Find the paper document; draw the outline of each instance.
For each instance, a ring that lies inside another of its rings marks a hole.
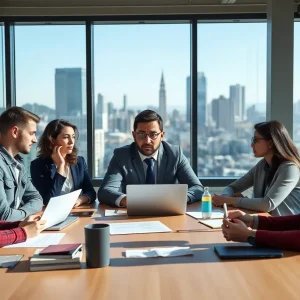
[[[106,218],[108,216],[118,216],[127,215],[127,211],[125,210],[121,210],[117,209],[113,210],[107,210],[106,208],[105,213]]]
[[[81,192],[81,189],[69,193],[51,198],[42,216],[42,220],[47,220],[46,224],[45,229],[52,226],[64,221],[70,213],[73,207]]]
[[[50,245],[54,245],[59,243],[63,237],[64,237],[65,233],[52,233],[48,234],[46,233],[42,233],[35,237],[31,238],[30,238],[26,241],[22,243],[15,244],[3,247],[6,248],[10,248],[29,247],[46,247]]]
[[[146,233],[167,232],[171,232],[172,230],[159,221],[150,221],[148,222],[135,222],[117,223],[113,223],[109,224],[110,226],[110,233],[111,235],[124,234],[135,234]]]
[[[129,258],[139,258],[160,257],[169,257],[180,256],[193,255],[193,253],[190,247],[172,247],[168,248],[156,248],[150,249],[130,250],[126,250],[126,257]]]
[[[213,211],[212,214],[211,218],[214,219],[223,219],[224,217],[224,212],[220,210],[216,211]],[[186,214],[194,218],[198,219],[202,219],[202,212],[186,212]]]
[[[223,220],[221,219],[205,219],[207,220],[202,219],[200,220],[199,221],[199,222],[211,228],[216,229],[221,228],[222,224],[223,224]]]

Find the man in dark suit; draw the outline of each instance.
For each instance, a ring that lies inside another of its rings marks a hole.
[[[179,146],[173,146],[162,140],[164,136],[162,117],[152,110],[145,110],[137,115],[134,122],[134,130],[132,134],[134,142],[127,146],[115,149],[114,153],[103,181],[102,185],[98,191],[98,200],[103,204],[107,204],[111,206],[117,206],[126,207],[126,186],[132,184],[172,184],[179,183],[188,185],[187,203],[191,203],[200,200],[203,192],[203,187],[190,165]]]

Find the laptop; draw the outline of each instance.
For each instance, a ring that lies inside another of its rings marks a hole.
[[[42,220],[47,220],[46,224],[45,229],[54,230],[60,230],[70,224],[70,223],[63,227],[59,226],[55,229],[49,229],[54,225],[56,225],[66,220],[72,209],[81,192],[81,189],[80,189],[70,193],[51,198],[42,216]],[[76,220],[73,218],[79,218],[77,217],[72,217],[72,219],[70,219],[72,223]]]
[[[218,256],[223,259],[245,259],[266,258],[279,258],[283,257],[283,253],[278,249],[272,248],[268,248],[254,247],[250,245],[240,244],[236,245],[238,246],[229,245],[231,246],[215,246],[214,249]]]
[[[139,216],[149,216],[158,215],[162,216],[173,215],[178,215],[185,214],[187,205],[187,196],[188,186],[185,184],[148,184],[144,185],[127,185],[126,189],[127,199],[127,214],[130,216],[136,215]]]

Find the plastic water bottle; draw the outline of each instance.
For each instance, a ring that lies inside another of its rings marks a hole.
[[[204,192],[202,196],[202,218],[205,219],[210,219],[212,215],[212,201],[211,194],[209,192],[209,187],[205,187],[204,190]]]

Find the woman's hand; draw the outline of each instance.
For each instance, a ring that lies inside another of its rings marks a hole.
[[[57,172],[62,175],[65,176],[66,176],[65,167],[65,160],[60,151],[62,147],[63,146],[54,146],[51,157],[57,168]]]
[[[74,205],[74,209],[75,208],[83,204],[88,202],[89,200],[90,199],[86,196],[79,196]]]
[[[222,207],[224,203],[228,204],[229,205],[235,206],[237,202],[237,199],[234,197],[225,196],[214,194],[212,198],[212,204],[215,206]]]
[[[248,237],[252,235],[252,230],[246,226],[246,224],[242,221],[238,219],[234,219],[230,221],[226,219],[223,219],[222,231],[223,233],[224,238],[228,241],[243,242],[247,242]]]

